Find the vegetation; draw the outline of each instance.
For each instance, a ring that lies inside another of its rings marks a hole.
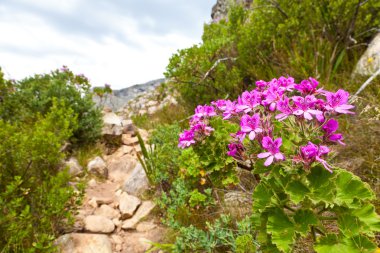
[[[0,136],[1,140],[0,149],[0,252],[56,252],[53,243],[55,238],[65,230],[73,220],[72,215],[81,199],[81,184],[77,185],[79,189],[75,190],[69,183],[70,177],[66,169],[62,167],[62,162],[66,155],[62,149],[65,143],[72,142],[78,147],[94,142],[99,135],[101,118],[99,112],[93,107],[87,79],[83,76],[76,76],[66,68],[44,75],[39,75],[19,81],[13,81],[5,80],[0,70]]]
[[[173,118],[174,125],[160,126],[152,135],[151,142],[155,147],[150,156],[155,182],[163,192],[159,202],[163,210],[164,222],[173,229],[173,235],[167,239],[171,244],[162,245],[167,251],[180,252],[298,252],[296,248],[309,248],[318,252],[371,252],[375,251],[374,236],[379,230],[379,218],[375,210],[378,206],[378,201],[367,182],[375,189],[379,181],[372,176],[379,174],[378,115],[380,83],[377,78],[356,101],[356,116],[340,118],[340,132],[345,133],[346,146],[334,147],[329,163],[334,164],[332,175],[321,165],[314,164],[305,170],[298,164],[264,166],[264,161],[250,158],[262,148],[245,140],[243,147],[235,146],[235,153],[243,151],[248,155],[232,160],[225,154],[234,150],[228,150],[227,145],[231,139],[228,133],[236,133],[236,124],[242,123],[235,118],[230,123],[210,117],[205,123],[191,134],[195,122],[190,121],[191,129],[180,134],[180,146],[189,148],[182,150],[176,148],[179,121],[183,129],[183,121]],[[208,104],[212,101],[223,100],[242,98],[245,90],[252,91],[255,87],[254,80],[271,80],[275,77],[292,75],[298,85],[305,76],[315,76],[324,88],[335,91],[341,88],[354,93],[366,77],[352,76],[355,65],[379,26],[380,4],[376,1],[287,1],[283,0],[271,1],[253,1],[251,8],[246,9],[241,6],[232,6],[227,19],[204,26],[203,43],[180,51],[172,56],[166,74],[172,86],[179,92],[181,105],[189,112],[198,105]],[[248,193],[253,195],[252,214],[244,219],[229,217],[224,208],[224,193],[242,189],[235,185],[245,179],[237,177],[237,167],[250,171],[254,181],[253,190]],[[289,131],[289,125],[294,127],[301,122],[291,120],[285,125],[273,123],[274,129],[283,137],[285,156],[299,152],[293,145],[299,145],[309,137],[317,144],[321,142],[315,131],[302,134]],[[249,231],[240,228],[241,221],[251,227]],[[356,173],[360,178],[339,167],[346,168]],[[312,130],[305,126],[301,132]],[[169,119],[164,124],[171,124]],[[307,243],[305,247],[298,244]]]

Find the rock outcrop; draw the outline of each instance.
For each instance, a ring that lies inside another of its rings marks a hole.
[[[378,33],[374,38],[369,45],[367,49],[358,62],[356,66],[354,71],[354,75],[358,74],[359,75],[368,76],[374,74],[380,67],[380,33]]]
[[[213,6],[211,15],[212,21],[213,22],[218,22],[223,19],[226,19],[227,17],[230,1],[228,0],[217,0],[217,3]],[[253,0],[235,0],[236,3],[241,4],[248,8],[252,4]]]

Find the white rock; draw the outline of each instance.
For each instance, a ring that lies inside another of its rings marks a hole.
[[[122,134],[123,133],[123,129],[122,118],[116,115],[116,114],[112,112],[108,112],[104,114],[103,118],[103,122],[102,135],[114,135],[118,136]]]
[[[94,208],[98,207],[98,204],[96,198],[91,198],[88,202],[89,205]]]
[[[95,179],[94,178],[88,181],[88,186],[91,187],[96,187],[97,183]]]
[[[141,204],[141,200],[138,198],[134,196],[130,195],[125,192],[123,192],[119,198],[119,208],[121,215],[121,219],[123,220],[132,217],[138,206]]]
[[[73,157],[72,157],[67,161],[65,163],[65,167],[66,165],[69,169],[69,174],[74,177],[79,175],[83,173],[83,169],[81,165],[79,163],[77,159]]]
[[[365,75],[371,75],[375,73],[380,67],[380,33],[378,33],[374,38],[363,55],[362,55],[355,68],[354,73],[354,74]]]
[[[108,174],[106,163],[104,161],[101,157],[98,156],[96,157],[88,163],[88,171],[91,173],[107,178],[107,174]]]
[[[139,232],[146,232],[151,230],[157,227],[158,226],[151,221],[147,221],[143,222],[145,221],[141,222],[137,225],[136,230]]]
[[[111,243],[108,236],[99,234],[91,234],[75,233],[67,234],[62,236],[57,239],[57,244],[60,250],[58,251],[61,253],[112,253],[112,248]]]
[[[133,217],[124,221],[122,227],[124,229],[135,229],[137,224],[144,218],[150,214],[150,213],[154,208],[156,206],[154,202],[150,201],[143,201],[139,208],[137,210]]]
[[[102,216],[94,215],[89,215],[91,216],[87,216],[84,221],[85,225],[85,230],[96,233],[111,233],[113,230],[114,232],[115,227],[114,223],[108,218]]]
[[[107,157],[108,178],[115,182],[119,182],[122,183],[128,178],[129,174],[131,174],[136,164],[136,159],[132,156],[128,154],[122,155],[115,153]]]
[[[97,208],[94,213],[96,215],[103,216],[108,218],[111,219],[120,217],[120,212],[117,210],[109,206],[109,205],[104,204],[99,207],[101,208]]]
[[[139,163],[138,162],[129,176],[125,181],[123,187],[123,191],[127,192],[127,193],[132,195],[136,195],[136,196],[142,193],[149,188],[149,183],[145,172],[141,164]]]
[[[123,144],[128,145],[134,145],[138,144],[138,138],[137,136],[135,137],[126,137],[123,139],[122,140]]]

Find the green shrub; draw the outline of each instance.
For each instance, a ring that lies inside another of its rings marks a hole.
[[[9,82],[0,81],[1,90],[7,89],[7,92],[3,92],[0,109],[0,119],[13,123],[18,122],[22,122],[27,124],[36,121],[38,113],[44,116],[49,112],[53,104],[53,100],[56,99],[63,101],[67,109],[72,109],[72,113],[77,116],[77,126],[72,126],[73,132],[70,141],[79,145],[94,142],[100,137],[100,131],[102,124],[100,109],[95,108],[90,89],[90,85],[87,78],[82,75],[74,75],[69,69],[65,68],[53,71],[49,74],[37,75],[9,84]]]
[[[247,10],[240,6],[235,6],[231,8],[227,21],[205,25],[202,44],[180,50],[173,55],[167,68],[166,76],[176,87],[189,108],[228,96],[235,97],[244,90],[255,80],[269,80],[276,76],[285,76],[290,75],[298,80],[306,76],[314,76],[330,87],[338,83],[350,92],[358,86],[348,85],[354,65],[365,49],[366,44],[377,31],[372,27],[379,27],[380,2],[375,0],[365,1],[349,0],[345,1],[313,0],[298,1],[294,0],[279,0],[275,1],[259,0],[253,2],[251,8]]]
[[[70,204],[76,200],[73,188],[68,185],[69,175],[64,171],[59,172],[58,167],[64,156],[61,150],[64,143],[72,134],[77,125],[77,119],[72,109],[66,108],[64,102],[53,99],[51,109],[43,116],[39,114],[35,115],[36,121],[28,125],[23,122],[8,123],[0,119],[0,137],[2,141],[0,145],[0,252],[54,252],[53,243],[55,236],[59,234],[71,218]]]

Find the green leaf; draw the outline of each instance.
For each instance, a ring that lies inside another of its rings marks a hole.
[[[272,190],[267,186],[263,183],[265,182],[264,180],[260,182],[255,189],[253,195],[253,209],[256,211],[262,211],[268,207],[269,207],[272,201],[272,198],[274,194]]]
[[[362,226],[360,221],[358,218],[351,215],[345,214],[338,216],[338,225],[341,232],[343,234],[347,237],[350,237],[358,235],[360,233],[361,227]]]
[[[341,239],[337,235],[333,234],[329,234],[321,239],[314,247],[317,253],[374,253],[376,249],[376,245],[367,238],[366,236],[360,235],[353,237]]]
[[[284,211],[278,208],[275,208],[269,212],[267,228],[268,233],[272,233],[272,242],[281,250],[285,252],[289,252],[294,241],[295,233],[295,227],[293,223],[289,218],[284,212]]]
[[[313,203],[318,203],[322,201],[329,204],[334,204],[334,198],[335,198],[334,194],[333,189],[336,188],[333,181],[333,175],[321,166],[317,166],[312,168],[310,173],[307,177],[309,184],[310,194],[307,195]]]
[[[349,247],[340,241],[337,235],[335,234],[328,234],[320,239],[318,243],[314,245],[314,248],[317,253],[349,253]]]
[[[310,191],[302,182],[298,181],[291,181],[286,187],[285,191],[289,196],[292,201],[296,204],[297,204],[303,200],[308,193],[310,193]]]
[[[366,233],[371,234],[372,231],[380,232],[380,219],[379,215],[375,212],[375,208],[372,204],[368,204],[358,209],[357,209],[351,212],[351,214],[359,219],[364,225],[362,232]]]
[[[353,202],[355,197],[361,200],[372,200],[376,197],[368,185],[368,184],[364,183],[360,178],[345,170],[337,170],[338,174],[336,181],[337,191],[336,200],[340,205],[345,204],[349,207],[354,207]]]
[[[310,210],[297,210],[295,214],[294,218],[296,229],[296,231],[302,235],[302,236],[306,236],[310,229],[311,224],[312,225],[316,225],[318,224],[318,220],[315,214]]]

